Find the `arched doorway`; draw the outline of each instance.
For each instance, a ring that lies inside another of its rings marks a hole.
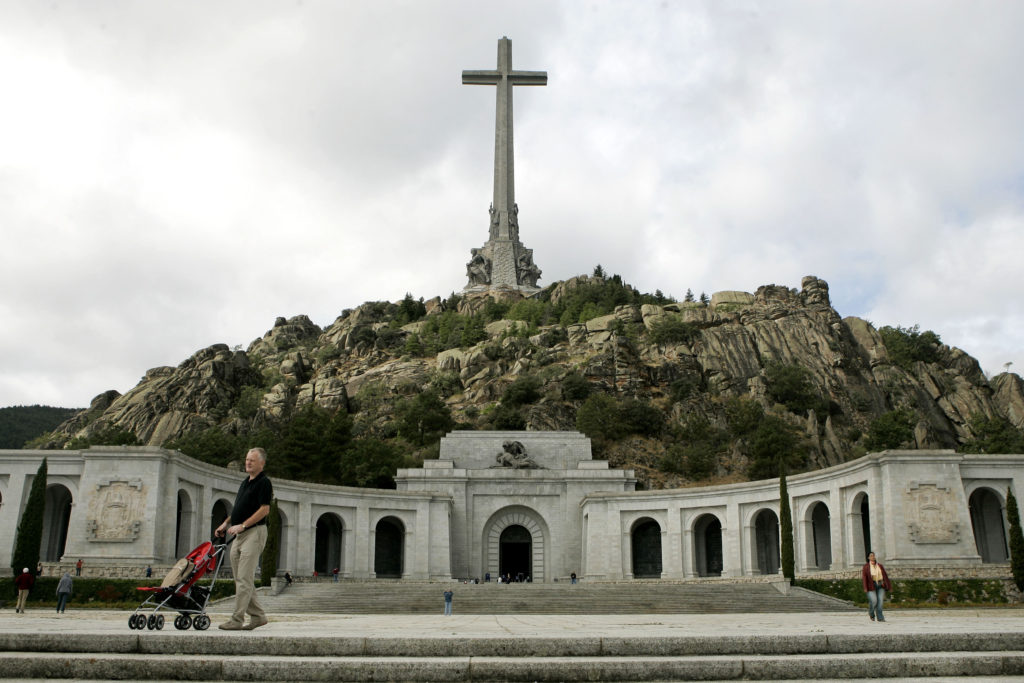
[[[635,523],[631,532],[632,562],[632,572],[634,578],[660,578],[662,571],[662,558],[661,529],[659,524],[651,518],[643,518]]]
[[[826,504],[818,501],[811,510],[811,524],[813,551],[813,566],[819,570],[828,570],[831,566],[832,561],[831,544],[830,513]]]
[[[988,488],[979,488],[970,495],[969,506],[972,527],[977,550],[984,563],[1006,562],[1009,558],[1002,510],[1002,503],[1000,498],[995,492]]]
[[[404,524],[398,519],[394,517],[384,517],[376,524],[375,541],[374,570],[376,578],[401,578],[403,572],[404,554],[404,539],[405,533]]]
[[[212,538],[215,530],[228,516],[232,509],[232,505],[223,499],[219,499],[214,503],[211,514],[210,538]]]
[[[778,517],[772,509],[763,509],[756,515],[754,524],[757,567],[761,575],[773,575],[778,573],[780,566],[779,524]]]
[[[340,573],[342,566],[342,546],[343,524],[340,518],[335,513],[324,513],[317,519],[316,528],[314,568],[320,575],[325,576],[333,574],[333,569],[338,568]],[[378,526],[378,539],[379,535],[379,524]]]
[[[503,572],[511,571],[514,577],[520,571],[536,583],[545,581],[545,545],[549,534],[543,518],[533,509],[517,505],[503,508],[495,512],[483,525],[481,541],[483,551],[480,578],[489,572],[493,578]],[[515,571],[505,566],[507,561],[516,557],[523,568]],[[506,534],[506,530],[517,527],[523,531],[514,530]],[[528,535],[529,541],[527,549],[525,539]]]
[[[60,484],[55,484],[47,487],[45,495],[45,508],[43,516],[43,533],[41,541],[40,555],[41,561],[52,562],[58,562],[64,553],[72,506],[72,497],[70,491],[64,486]]]
[[[290,530],[288,520],[286,514],[278,508],[278,513],[280,521],[280,529],[278,561],[277,565],[279,574],[283,574],[287,570],[293,569],[289,564],[290,560],[288,550],[290,547]]]
[[[195,546],[192,536],[194,514],[191,499],[185,490],[179,490],[177,497],[175,551],[177,557],[185,557]]]
[[[723,567],[722,546],[722,529],[720,520],[714,515],[710,514],[700,515],[694,525],[694,555],[697,574],[701,576],[721,576]]]
[[[867,554],[872,551],[872,546],[870,528],[870,510],[868,494],[862,492],[855,497],[852,504],[851,513],[852,518],[849,531],[851,536],[852,546],[852,563],[866,562]]]
[[[532,536],[526,528],[520,525],[509,525],[501,533],[499,539],[499,574],[504,575],[509,575],[515,580],[523,580],[527,577],[532,578]]]

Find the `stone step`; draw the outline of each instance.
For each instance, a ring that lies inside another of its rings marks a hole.
[[[124,633],[0,633],[0,654],[61,652],[71,654],[189,655],[331,657],[391,657],[403,655],[431,658],[462,657],[575,657],[805,655],[888,654],[966,651],[995,653],[1024,651],[1024,631],[999,632],[987,631],[956,633],[890,633],[868,637],[862,632],[843,633],[647,636],[565,636],[561,637],[515,636],[456,637],[442,634],[413,637],[294,636],[256,632],[230,633],[213,629],[207,632],[148,631],[128,632],[126,612]]]
[[[958,651],[952,652],[827,654],[648,656],[576,656],[572,657],[466,656],[425,657],[419,656],[309,656],[65,653],[0,652],[0,678],[130,679],[141,680],[181,679],[227,681],[231,680],[456,681],[615,681],[820,679],[841,678],[904,678],[920,676],[1024,676],[1024,651]]]
[[[441,611],[443,591],[451,587],[455,594],[455,611],[464,614],[573,614],[793,612],[848,610],[855,609],[851,604],[798,588],[790,588],[787,595],[768,583],[706,584],[669,583],[549,584],[457,584],[449,582],[352,582],[294,584],[275,596],[265,591],[260,593],[260,602],[269,613],[429,614]]]

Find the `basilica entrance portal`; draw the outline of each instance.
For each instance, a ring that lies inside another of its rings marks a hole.
[[[483,564],[481,575],[488,573],[494,578],[500,574],[509,574],[514,578],[521,574],[523,578],[530,577],[533,582],[545,582],[547,560],[545,554],[548,532],[546,524],[537,512],[524,506],[510,506],[493,514],[483,527]]]
[[[509,575],[515,579],[522,577],[532,577],[532,537],[525,527],[518,525],[512,525],[507,527],[501,532],[499,543],[499,571],[501,575]]]

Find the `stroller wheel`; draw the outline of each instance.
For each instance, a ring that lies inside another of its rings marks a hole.
[[[136,627],[138,614],[133,614],[129,617],[128,624],[130,629],[135,631]]]
[[[157,630],[162,630],[164,626],[165,619],[163,615],[156,615],[156,619],[155,626]]]
[[[156,615],[150,615],[147,620],[146,627],[150,630],[154,630],[156,627]]]
[[[209,628],[211,622],[208,616],[204,614],[194,616],[193,620],[193,627],[197,630],[205,630]]]
[[[184,630],[188,629],[190,625],[190,621],[186,615],[178,615],[174,620],[174,625],[176,629],[180,630]]]

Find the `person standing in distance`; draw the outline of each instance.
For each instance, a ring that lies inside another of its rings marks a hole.
[[[251,448],[245,456],[245,471],[250,476],[241,483],[231,513],[214,532],[216,536],[235,535],[230,554],[236,589],[236,599],[234,612],[229,620],[218,627],[224,630],[251,630],[269,623],[266,614],[256,599],[254,579],[257,566],[268,536],[266,521],[273,495],[272,484],[263,471],[268,453],[262,448]],[[246,613],[251,619],[246,625],[244,620]]]

